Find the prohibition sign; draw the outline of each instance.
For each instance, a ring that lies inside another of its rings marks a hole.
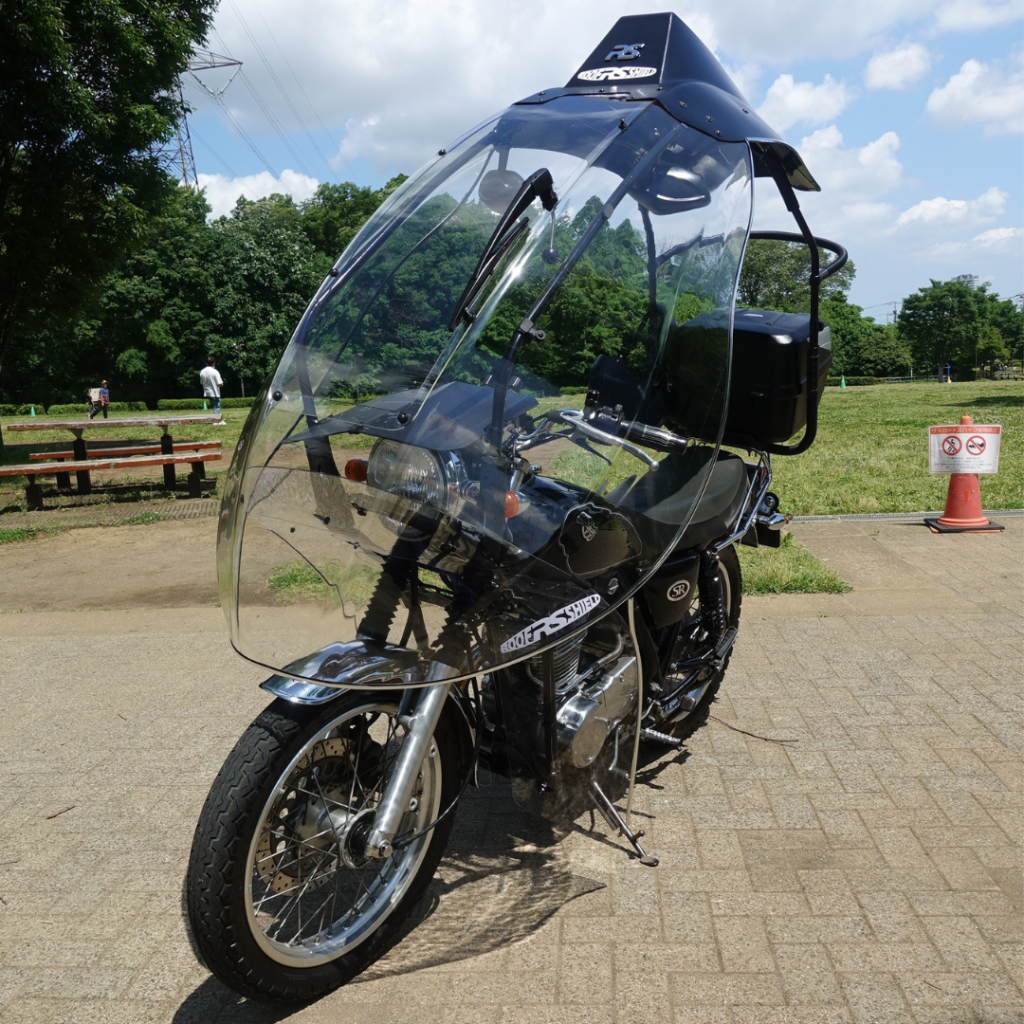
[[[971,436],[966,443],[966,449],[969,454],[976,456],[982,455],[986,447],[986,442],[983,436]]]
[[[958,436],[954,435],[950,435],[945,438],[942,443],[942,449],[945,454],[949,456],[953,456],[958,454],[961,448],[961,442]]]

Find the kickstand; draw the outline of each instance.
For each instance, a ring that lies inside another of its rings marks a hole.
[[[639,841],[646,833],[641,829],[634,833],[627,825],[610,800],[600,787],[596,780],[591,780],[591,791],[596,807],[611,827],[616,830],[628,840],[636,852],[642,864],[646,866],[657,866],[659,862],[657,858],[649,854],[644,850]]]

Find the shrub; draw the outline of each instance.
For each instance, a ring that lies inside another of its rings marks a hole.
[[[203,411],[204,400],[208,406],[212,406],[212,400],[200,398],[180,398],[176,399],[160,399],[157,403],[157,409],[167,411],[174,410]],[[221,402],[222,409],[237,408],[249,408],[254,402],[254,397],[236,397],[234,398],[223,398]]]
[[[46,413],[50,416],[63,416],[80,414],[87,411],[88,407],[86,402],[69,404],[58,404],[50,406]],[[128,402],[110,402],[108,408],[108,413],[147,412],[147,407],[144,401],[130,401]],[[37,414],[40,407],[37,406]]]
[[[589,390],[588,386],[568,386],[560,388],[561,395],[575,395],[586,394]]]
[[[30,411],[33,406],[33,403],[22,404],[2,403],[0,406],[0,415],[7,416],[11,416],[30,415]],[[41,403],[34,403],[35,414],[38,415],[43,415],[45,411],[45,406]]]
[[[858,386],[865,386],[883,383],[881,379],[873,377],[861,376],[847,376],[845,379],[847,387]],[[829,377],[827,380],[827,386],[840,386],[842,377]]]

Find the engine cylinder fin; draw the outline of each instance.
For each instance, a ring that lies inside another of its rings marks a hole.
[[[582,635],[556,645],[551,653],[554,671],[554,681],[556,693],[562,693],[576,683],[578,676],[581,650],[583,640]],[[529,667],[533,674],[539,678],[543,677],[544,667],[544,655],[539,655],[529,659]]]

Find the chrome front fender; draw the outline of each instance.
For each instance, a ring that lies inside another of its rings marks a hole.
[[[334,645],[312,657],[323,659],[325,654],[338,657],[336,664],[345,666],[333,684],[316,683],[279,674],[272,676],[260,684],[260,688],[274,696],[296,704],[309,705],[323,704],[352,689],[403,689],[403,675],[417,659],[415,652],[387,645],[380,647],[369,647],[361,641]],[[465,700],[457,698],[453,692],[446,702],[457,714],[461,762],[466,765],[470,764],[476,741],[475,715],[468,710]]]
[[[288,667],[294,670],[298,678],[285,674],[276,674],[261,684],[261,688],[274,695],[295,703],[314,705],[326,702],[347,689],[402,689],[406,681],[405,675],[418,661],[418,652],[388,644],[370,645],[363,641],[334,644]],[[322,679],[326,676],[331,682],[313,682],[308,678],[312,674]]]

